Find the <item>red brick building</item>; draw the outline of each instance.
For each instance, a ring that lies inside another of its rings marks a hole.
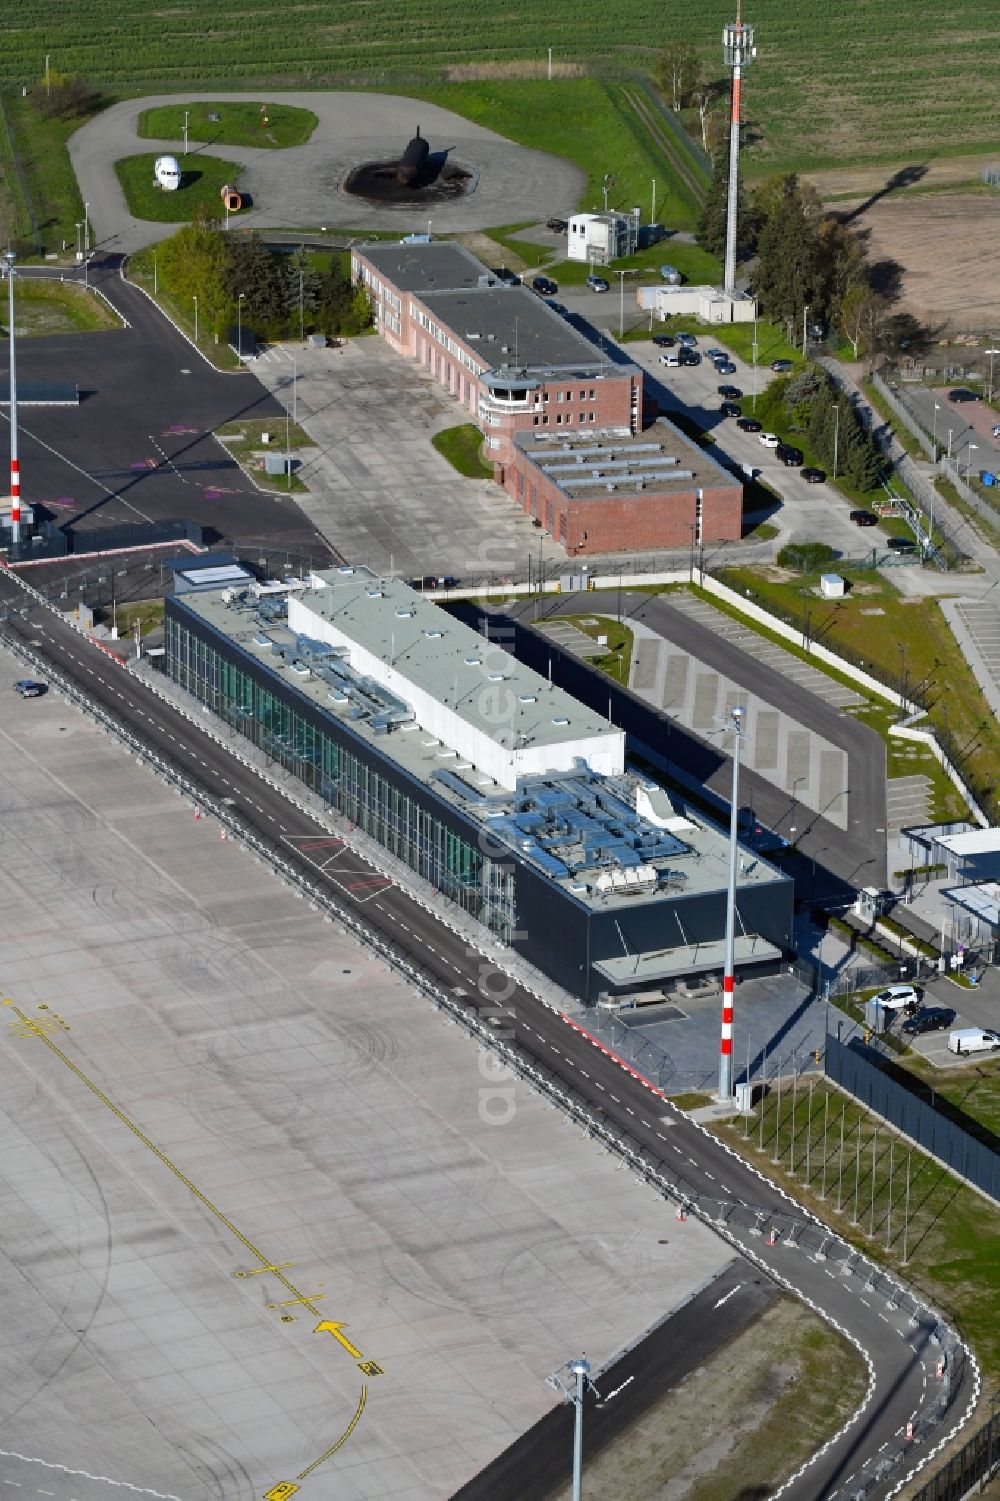
[[[372,298],[378,332],[398,353],[419,360],[481,427],[496,481],[573,555],[655,549],[739,538],[742,520],[742,486],[667,422],[644,432],[644,372],[621,351],[593,343],[527,288],[503,283],[463,247],[444,240],[412,244],[369,243],[352,249],[352,276],[366,286]],[[569,469],[560,466],[561,452],[574,452]]]

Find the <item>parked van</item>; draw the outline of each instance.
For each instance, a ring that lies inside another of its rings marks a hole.
[[[948,1049],[957,1054],[970,1054],[979,1052],[1000,1050],[1000,1032],[979,1027],[954,1030],[949,1034]]]

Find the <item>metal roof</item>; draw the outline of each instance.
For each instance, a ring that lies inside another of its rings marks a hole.
[[[933,843],[959,857],[964,857],[992,853],[1000,853],[1000,828],[976,828],[965,832],[941,835],[935,838]]]
[[[574,499],[603,499],[609,494],[626,495],[645,492],[651,495],[671,490],[690,491],[700,485],[739,487],[738,480],[664,418],[660,418],[638,436],[625,435],[617,430],[541,430],[534,428],[516,432],[514,442],[531,464],[543,472],[562,492]]]
[[[586,372],[588,380],[599,374],[619,377],[637,368],[604,356],[596,346],[527,287],[501,285],[489,287],[472,286],[465,289],[422,294],[420,299],[438,320],[496,371],[501,367],[509,368],[512,378],[522,370],[550,370],[554,373]]]
[[[449,241],[432,241],[419,244],[368,242],[353,246],[352,250],[363,258],[398,289],[419,294],[426,291],[475,287],[483,276],[490,275],[488,268],[463,246]]]

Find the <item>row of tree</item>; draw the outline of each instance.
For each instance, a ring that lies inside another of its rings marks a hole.
[[[851,399],[837,388],[825,370],[816,365],[810,365],[788,380],[783,399],[788,428],[806,436],[811,450],[818,460],[839,477],[844,477],[858,490],[866,492],[879,487],[886,468],[885,460],[875,439],[861,421]]]
[[[224,233],[215,219],[200,217],[161,244],[157,252],[157,281],[186,307],[197,296],[200,324],[219,338],[241,319],[243,327],[265,341],[322,332],[328,335],[353,335],[372,325],[372,306],[365,287],[351,283],[338,257],[332,257],[327,269],[318,270],[301,247],[289,254],[272,252],[256,235],[240,236]]]

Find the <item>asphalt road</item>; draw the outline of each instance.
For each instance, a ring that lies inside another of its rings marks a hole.
[[[6,635],[44,658],[77,689],[204,790],[205,807],[219,806],[226,796],[236,819],[390,947],[395,956],[460,1006],[501,1023],[504,1038],[582,1113],[597,1134],[608,1133],[634,1153],[634,1168],[659,1172],[677,1195],[763,1270],[798,1293],[854,1339],[870,1363],[871,1392],[857,1419],[823,1449],[784,1493],[793,1501],[830,1501],[869,1468],[912,1448],[904,1438],[907,1422],[914,1422],[917,1449],[926,1451],[942,1420],[932,1416],[941,1385],[936,1379],[938,1317],[825,1231],[789,1198],[685,1116],[571,1019],[512,981],[500,1008],[490,983],[496,965],[417,898],[385,878],[359,855],[351,855],[351,875],[346,878],[326,847],[320,859],[309,855],[310,840],[331,838],[329,828],[294,806],[282,791],[239,763],[205,725],[189,720],[45,607],[26,599],[18,579],[0,574],[0,609],[7,608]],[[977,1378],[974,1365],[958,1345],[948,1359],[954,1374],[951,1422],[966,1410]],[[888,1475],[869,1494],[883,1496],[891,1480]]]
[[[207,529],[206,541],[234,545],[247,557],[264,547],[286,547],[325,564],[333,551],[288,495],[258,491],[211,433],[223,423],[242,418],[274,418],[277,428],[285,411],[249,371],[226,374],[215,370],[142,292],[122,278],[120,256],[90,264],[90,281],[130,326],[119,330],[21,340],[18,347],[18,381],[70,381],[81,386],[80,405],[19,408],[19,441],[23,499],[49,508],[59,525],[84,529],[137,528],[143,523],[188,517]],[[8,373],[7,344],[0,349],[0,376]],[[3,407],[0,421],[9,424],[9,409]]]
[[[629,1427],[650,1405],[713,1355],[725,1343],[750,1325],[777,1297],[777,1288],[760,1272],[738,1259],[728,1266],[699,1293],[637,1345],[601,1372],[593,1372],[584,1400],[584,1453],[588,1460]],[[569,1401],[553,1410],[452,1497],[452,1501],[494,1501],[497,1496],[517,1497],[519,1501],[547,1501],[570,1474],[575,1408]]]

